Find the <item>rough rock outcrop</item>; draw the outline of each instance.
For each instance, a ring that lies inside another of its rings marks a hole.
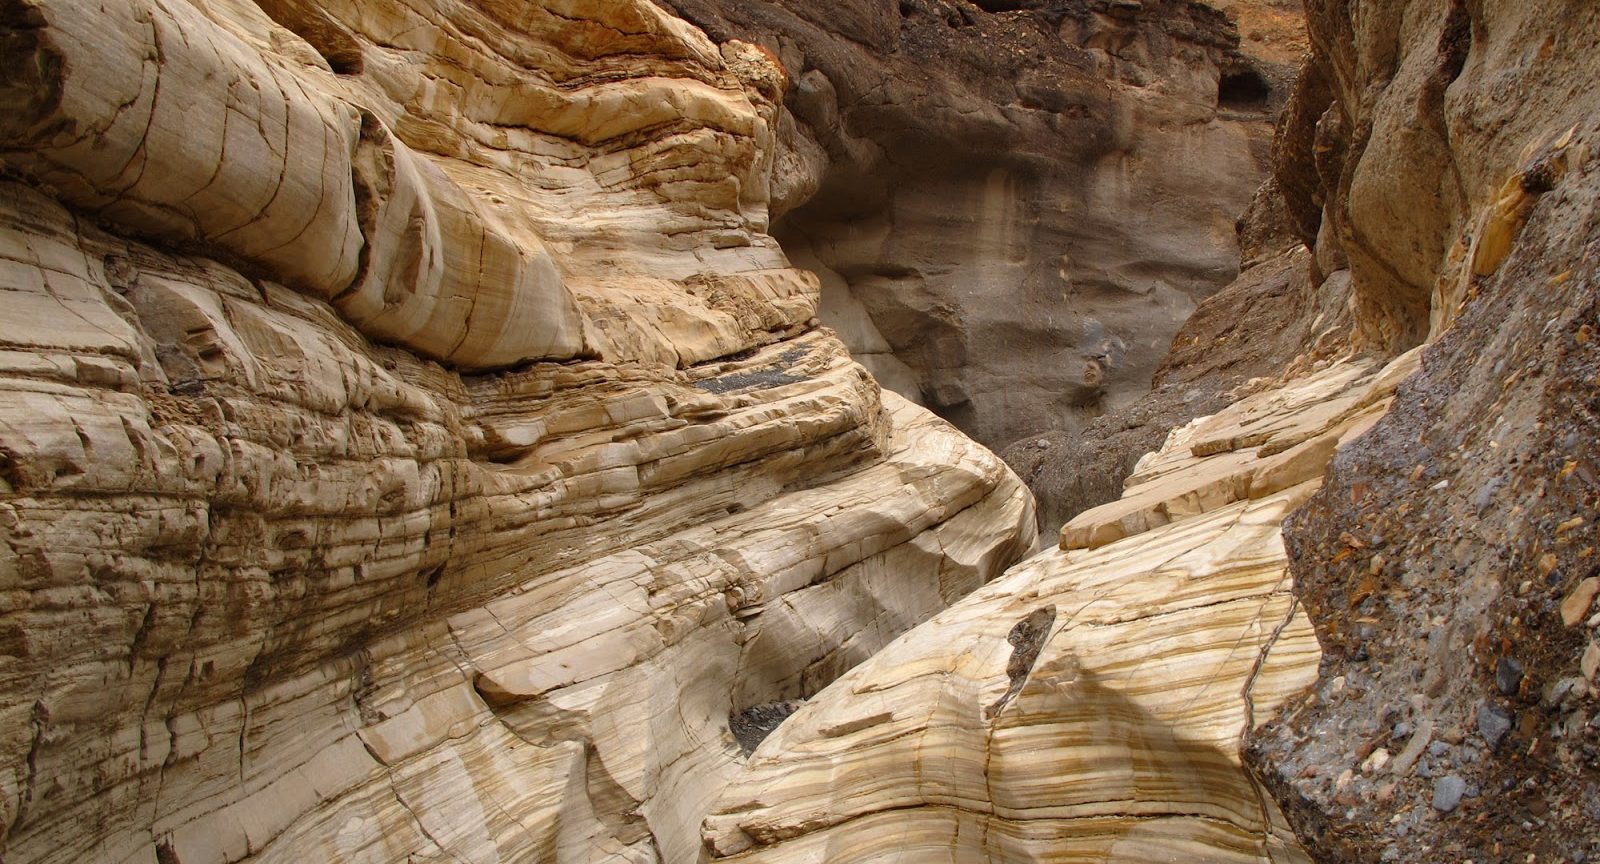
[[[1030,558],[852,670],[796,713],[760,747],[706,820],[705,839],[715,861],[1102,860],[1304,861],[1274,803],[1241,766],[1241,736],[1315,679],[1320,653],[1310,623],[1293,599],[1279,524],[1314,488],[1336,445],[1359,436],[1386,411],[1395,384],[1415,368],[1415,353],[1379,370],[1371,362],[1338,364],[1176,430],[1162,449],[1142,460],[1124,498],[1082,514],[1063,530],[1061,548]]]
[[[764,229],[782,70],[753,45],[718,44],[648,2],[426,3],[11,0],[0,5],[7,69],[0,83],[0,310],[0,838],[6,862],[695,860],[700,818],[741,758],[729,718],[756,704],[807,697],[890,640],[999,572],[1034,544],[1030,497],[997,459],[924,410],[886,395],[814,318],[819,284],[789,263]]]
[[[821,315],[889,388],[922,400],[981,442],[997,449],[1034,433],[1077,428],[1146,392],[1175,332],[1202,299],[1228,283],[1239,270],[1233,223],[1266,172],[1273,110],[1286,96],[1294,68],[1299,9],[1285,0],[1233,2],[1234,23],[1210,6],[1186,0],[1039,0],[1032,2],[801,0],[673,0],[671,5],[718,37],[759,41],[780,57],[794,82],[777,127],[783,183],[774,189],[775,233],[796,261],[820,274],[825,289]],[[1240,43],[1237,26],[1258,38]]]
[[[1593,86],[1600,28],[1591,3],[1550,0],[1520,4],[1318,0],[1307,4],[1316,57],[1289,109],[1275,172],[1315,249],[1315,276],[1351,296],[1350,320],[1359,344],[1383,350],[1428,339],[1420,374],[1401,389],[1391,415],[1335,459],[1327,484],[1285,527],[1297,587],[1329,656],[1315,694],[1288,704],[1280,721],[1256,736],[1250,756],[1319,860],[1592,860],[1600,851],[1592,825],[1600,813],[1596,677],[1600,656],[1590,596],[1598,574],[1594,515],[1600,490],[1591,451],[1600,434],[1600,349],[1595,341],[1600,222],[1600,101]]]

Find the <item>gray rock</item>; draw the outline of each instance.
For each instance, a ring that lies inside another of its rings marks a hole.
[[[1542,702],[1547,707],[1554,707],[1562,704],[1585,687],[1583,679],[1576,677],[1567,677],[1552,681],[1544,690]]]
[[[1451,812],[1458,807],[1466,790],[1466,782],[1457,775],[1452,774],[1441,778],[1435,782],[1433,790],[1432,803],[1433,808],[1446,813]]]
[[[1508,696],[1517,696],[1524,676],[1524,669],[1520,662],[1510,657],[1502,656],[1497,660],[1495,676],[1496,685],[1502,694]]]
[[[1485,700],[1479,704],[1477,715],[1477,730],[1491,749],[1497,746],[1513,725],[1513,717],[1512,712],[1492,702]]]

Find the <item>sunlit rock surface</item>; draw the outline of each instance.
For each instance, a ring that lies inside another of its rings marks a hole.
[[[9,71],[0,87],[0,318],[0,857],[9,862],[695,860],[702,815],[741,757],[728,718],[753,704],[807,697],[890,640],[999,573],[1034,544],[1031,497],[996,458],[926,412],[888,396],[815,320],[819,283],[790,265],[765,231],[774,117],[785,74],[757,48],[712,41],[649,2],[361,3],[18,0],[0,15]]]
[[[1292,594],[1280,524],[1315,488],[1338,443],[1360,434],[1385,411],[1396,384],[1415,369],[1415,353],[1383,368],[1369,362],[1340,363],[1174,431],[1163,449],[1143,459],[1123,499],[1083,514],[1064,528],[1062,547],[1027,560],[852,670],[795,714],[759,748],[705,821],[704,840],[713,858],[742,861],[1307,861],[1273,802],[1240,765],[1241,737],[1315,680],[1321,654],[1315,634]]]

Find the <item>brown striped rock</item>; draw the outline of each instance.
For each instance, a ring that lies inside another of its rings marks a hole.
[[[739,758],[728,716],[755,704],[808,696],[897,635],[996,575],[1034,543],[1031,498],[998,459],[921,409],[885,396],[826,331],[812,331],[739,358],[683,370],[605,363],[537,364],[514,373],[473,379],[366,341],[324,304],[200,259],[174,257],[74,223],[63,209],[24,187],[0,188],[8,312],[18,316],[0,354],[0,518],[5,687],[0,688],[0,808],[6,861],[404,861],[413,853],[475,861],[612,851],[626,860],[692,860],[700,817]]]
[[[1236,485],[1282,459],[1258,452],[1276,439],[1288,455],[1299,442],[1354,435],[1416,358],[1409,356],[1383,370],[1347,363],[1258,395],[1173,433],[1166,447],[1146,459],[1123,500],[1147,500],[1148,485],[1185,504],[1126,528],[1124,536],[1091,549],[1051,550],[1022,563],[848,672],[794,715],[762,745],[723,795],[703,826],[703,840],[713,859],[745,862],[986,861],[1306,861],[1273,801],[1242,768],[1241,736],[1315,681],[1320,653],[1315,633],[1292,595],[1280,524],[1317,487],[1322,462],[1295,484],[1261,494],[1204,494],[1204,484]],[[1198,445],[1221,437],[1232,441],[1269,429],[1248,451]]]
[[[1014,562],[1035,542],[1031,497],[998,459],[925,411],[888,396],[815,319],[819,283],[791,266],[766,230],[773,120],[785,73],[758,48],[709,38],[645,0],[306,2],[302,0],[15,0],[0,10],[9,71],[0,88],[0,542],[0,861],[153,864],[288,862],[694,861],[703,814],[742,758],[729,718],[753,706],[805,697]]]

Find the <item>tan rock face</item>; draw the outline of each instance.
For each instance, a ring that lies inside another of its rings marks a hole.
[[[479,369],[532,360],[602,355],[614,360],[649,352],[630,337],[586,330],[578,311],[585,289],[570,280],[622,273],[672,279],[786,266],[763,229],[777,68],[752,61],[726,62],[704,36],[646,3],[629,3],[600,22],[539,7],[517,17],[494,7],[476,11],[332,4],[308,11],[293,3],[189,5],[159,10],[138,0],[120,0],[101,11],[77,4],[24,4],[15,33],[28,53],[5,98],[23,109],[9,114],[2,143],[8,164],[56,190],[64,201],[133,236],[221,255],[326,300],[366,333],[460,368]],[[331,62],[268,13],[307,33],[335,55]]]
[[[1416,370],[1416,352],[1380,369],[1370,363],[1339,364],[1174,431],[1165,446],[1142,461],[1122,500],[1082,514],[1064,528],[1061,548],[1030,559],[904,636],[822,692],[767,740],[728,788],[704,825],[704,840],[714,859],[743,861],[1106,860],[1306,861],[1273,801],[1240,764],[1241,737],[1315,680],[1321,653],[1309,621],[1294,600],[1279,524],[1314,491],[1336,443],[1359,435],[1383,414],[1398,382]]]
[[[896,636],[995,576],[1034,544],[1031,498],[1000,461],[927,412],[887,395],[813,319],[820,289],[764,232],[781,70],[750,46],[720,46],[648,2],[474,4],[40,2],[11,4],[0,35],[16,62],[4,83],[0,144],[10,178],[0,188],[0,793],[0,858],[17,862],[695,860],[702,816],[741,758],[728,718],[756,704],[808,697]]]

